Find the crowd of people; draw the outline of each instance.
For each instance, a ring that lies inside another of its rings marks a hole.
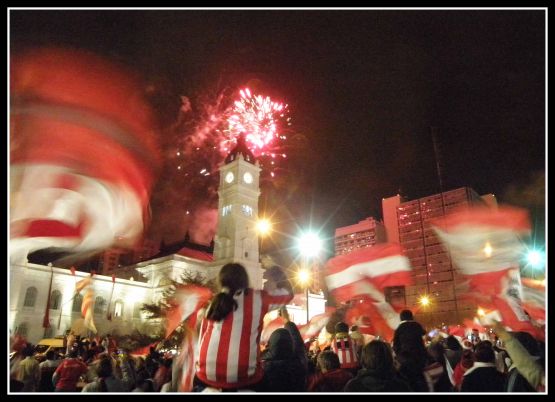
[[[278,267],[268,270],[264,290],[249,289],[247,273],[240,264],[228,264],[220,270],[219,279],[221,291],[213,298],[199,327],[199,341],[192,392],[366,392],[370,393],[405,392],[536,392],[545,390],[544,344],[525,332],[507,332],[501,324],[494,325],[493,340],[475,338],[463,340],[453,335],[431,339],[409,310],[401,311],[400,322],[391,343],[377,338],[367,342],[355,326],[350,327],[344,322],[337,322],[327,344],[321,345],[316,342],[304,342],[297,327],[290,319],[285,306],[293,296],[292,287]],[[19,392],[177,392],[179,380],[174,355],[158,353],[153,346],[146,356],[132,356],[128,351],[119,349],[107,336],[102,342],[81,343],[72,339],[63,358],[59,359],[54,352],[47,353],[46,360],[40,363],[33,357],[33,346],[27,343],[12,361],[10,391]],[[259,344],[263,316],[276,308],[285,321],[285,326],[274,331],[263,349]]]

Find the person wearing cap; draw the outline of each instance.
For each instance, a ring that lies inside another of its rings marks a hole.
[[[349,335],[349,326],[344,322],[339,321],[335,326],[335,333],[331,345],[331,350],[339,356],[340,366],[343,369],[349,369],[354,376],[360,367],[360,361],[355,342]]]

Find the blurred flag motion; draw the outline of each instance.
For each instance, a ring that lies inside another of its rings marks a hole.
[[[44,48],[12,56],[10,70],[10,252],[12,261],[23,261],[30,252],[45,248],[57,248],[75,254],[102,250],[112,245],[131,246],[143,232],[150,194],[160,163],[160,155],[151,110],[142,95],[142,88],[137,79],[130,72],[95,55],[84,51]]]
[[[330,259],[326,265],[326,282],[328,288],[338,302],[346,302],[351,301],[351,307],[347,310],[345,317],[348,324],[352,325],[357,324],[361,333],[379,335],[387,339],[392,338],[393,332],[399,323],[398,311],[386,301],[384,292],[386,287],[395,286],[405,286],[412,283],[409,259],[403,255],[400,246],[396,244],[381,244]]]
[[[451,253],[452,261],[459,271],[468,278],[469,292],[480,296],[480,305],[489,310],[488,316],[496,316],[502,319],[503,323],[512,330],[536,332],[522,306],[522,297],[523,293],[519,268],[519,261],[525,253],[525,247],[522,238],[530,234],[531,227],[527,211],[517,208],[505,206],[494,210],[483,207],[468,208],[431,221],[432,225],[438,236]],[[484,300],[490,301],[484,305]]]

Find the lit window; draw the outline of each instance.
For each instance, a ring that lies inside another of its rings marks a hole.
[[[232,207],[232,205],[226,205],[228,206],[224,206],[222,210],[222,216],[225,216],[231,213]]]
[[[253,216],[253,211],[252,207],[251,207],[247,205],[242,205],[242,211],[245,215],[249,216]]]
[[[121,317],[123,314],[123,302],[119,300],[117,301],[116,302],[114,308],[114,316],[117,317]]]

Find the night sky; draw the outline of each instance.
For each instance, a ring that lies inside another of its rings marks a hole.
[[[212,94],[249,85],[288,103],[292,120],[287,149],[289,158],[283,162],[276,180],[263,180],[260,208],[277,222],[277,230],[292,235],[310,223],[326,237],[332,237],[336,227],[353,224],[371,215],[381,220],[381,199],[399,193],[411,199],[437,193],[439,186],[430,128],[436,127],[444,190],[468,185],[480,194],[494,193],[500,201],[531,208],[539,240],[543,239],[546,153],[545,110],[545,11],[541,10],[366,10],[266,10],[202,10],[52,11],[14,10],[10,11],[10,41],[12,54],[32,46],[59,45],[89,49],[125,64],[141,74],[160,122],[162,147],[167,159],[152,198],[152,222],[148,235],[169,242],[183,237],[188,228],[197,241],[208,241],[213,233],[213,215],[208,211],[218,205],[216,195],[217,175],[191,180],[175,169],[182,162],[198,168],[204,161],[213,168],[220,160],[207,149],[183,162],[173,157],[191,134],[192,119]],[[176,129],[182,95],[191,100],[193,110]],[[265,245],[267,251],[292,247],[289,237],[274,235],[275,246]]]

